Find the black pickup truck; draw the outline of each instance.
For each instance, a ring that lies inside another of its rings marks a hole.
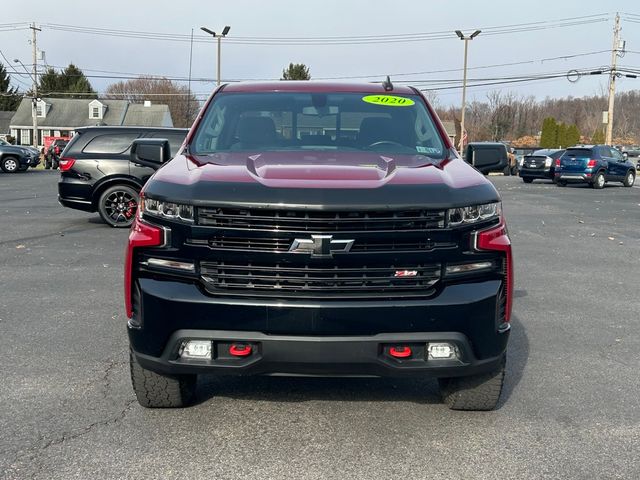
[[[169,143],[159,138],[134,140],[131,150],[132,163],[160,167],[141,191],[140,204],[130,233],[125,266],[125,300],[130,344],[132,384],[140,404],[147,407],[180,407],[193,401],[197,375],[411,376],[439,378],[444,399],[452,409],[487,410],[495,408],[502,388],[510,324],[513,284],[512,254],[498,191],[483,175],[460,159],[431,107],[418,89],[390,84],[341,84],[292,81],[219,86],[201,112],[178,154],[171,161]]]

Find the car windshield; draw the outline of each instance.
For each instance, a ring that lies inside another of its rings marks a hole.
[[[232,154],[236,152],[253,153],[286,151],[295,152],[373,152],[379,155],[402,155],[414,157],[410,164],[423,163],[428,159],[439,160],[446,158],[447,151],[430,114],[421,98],[416,95],[375,95],[351,93],[314,93],[263,92],[259,93],[223,93],[216,95],[196,133],[189,148],[190,154],[199,155]]]

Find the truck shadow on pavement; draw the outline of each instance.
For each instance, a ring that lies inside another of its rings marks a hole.
[[[294,403],[312,401],[363,402],[410,402],[418,404],[440,404],[441,400],[437,381],[433,379],[391,378],[333,378],[311,377],[273,377],[261,376],[249,377],[201,376],[199,379],[196,404],[205,403],[216,398],[223,398],[267,402],[290,402]],[[498,409],[507,403],[522,377],[529,355],[529,342],[525,328],[516,314],[511,319],[512,329],[509,345],[505,383]]]

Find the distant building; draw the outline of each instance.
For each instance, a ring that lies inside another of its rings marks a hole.
[[[9,135],[10,131],[10,123],[12,118],[15,113],[14,111],[0,111],[0,136],[4,136]]]
[[[43,136],[71,136],[74,130],[79,127],[100,125],[113,126],[131,126],[172,127],[173,123],[168,106],[163,104],[153,104],[149,101],[142,104],[134,104],[125,100],[87,99],[42,98],[37,102],[38,132],[38,145],[43,145]],[[24,98],[10,120],[10,133],[16,140],[16,144],[27,145],[33,145],[33,116],[34,112],[31,99]]]
[[[450,139],[452,143],[455,143],[456,137],[456,122],[452,121],[444,121],[442,122],[447,134]]]

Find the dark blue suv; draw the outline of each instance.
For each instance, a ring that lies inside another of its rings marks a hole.
[[[570,148],[556,161],[555,178],[559,186],[565,186],[569,183],[577,182],[590,184],[594,189],[602,189],[608,181],[622,182],[625,187],[632,187],[635,181],[636,170],[632,162],[623,158],[622,154],[614,148],[604,145],[595,145],[593,146],[578,146]]]

